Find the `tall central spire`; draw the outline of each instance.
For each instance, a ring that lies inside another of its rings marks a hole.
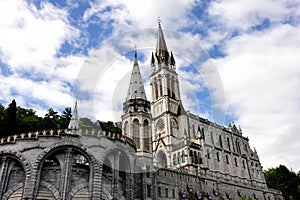
[[[157,39],[156,52],[155,54],[157,59],[159,63],[166,63],[167,65],[169,58],[169,54],[167,48],[166,42],[164,36],[161,25],[161,21],[162,20],[158,19],[158,35]]]
[[[161,55],[165,50],[167,53],[168,49],[167,51],[167,46],[165,41],[163,32],[161,26],[160,19],[158,19],[158,35],[157,39],[156,52],[157,55]]]
[[[171,51],[171,55],[168,51],[166,43],[162,29],[161,25],[161,21],[158,17],[158,31],[157,40],[155,56],[153,53],[152,56],[151,61],[151,65],[153,66],[155,62],[160,65],[163,64],[166,66],[172,65],[171,66],[172,69],[174,65],[175,67],[175,61],[172,53]]]

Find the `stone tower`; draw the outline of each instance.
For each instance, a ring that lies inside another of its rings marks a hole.
[[[178,126],[181,114],[183,109],[181,103],[178,78],[178,74],[176,72],[175,60],[172,52],[168,51],[160,21],[158,21],[158,33],[155,53],[152,53],[151,66],[152,71],[150,77],[150,81],[152,96],[152,100],[151,104],[153,124],[153,155],[158,166],[163,167],[170,166],[172,162],[171,161],[172,144],[178,143],[181,137],[179,134],[179,126]]]
[[[134,169],[134,181],[140,188],[135,191],[135,196],[139,199],[146,199],[146,191],[148,191],[151,184],[151,180],[149,175],[151,170],[153,171],[152,141],[151,121],[152,121],[151,117],[150,102],[147,100],[144,88],[137,58],[137,52],[135,52],[134,62],[129,86],[126,100],[123,104],[122,127],[122,133],[126,136],[132,139],[136,146],[136,159]]]
[[[151,119],[150,102],[147,100],[138,63],[137,58],[137,53],[135,50],[135,55],[133,67],[129,86],[126,100],[123,104],[122,126],[123,134],[126,136],[132,138],[136,146],[138,153],[142,154],[146,153],[151,154],[152,150],[151,143]]]

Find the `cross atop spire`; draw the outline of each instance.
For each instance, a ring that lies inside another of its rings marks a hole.
[[[134,65],[138,65],[137,56],[137,45],[135,45],[135,49],[134,60]]]
[[[158,23],[159,25],[161,21],[161,20],[159,16],[157,21]]]

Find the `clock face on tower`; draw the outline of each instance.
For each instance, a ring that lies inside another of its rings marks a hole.
[[[164,129],[165,127],[164,121],[161,119],[159,119],[156,125],[157,129],[160,131]]]

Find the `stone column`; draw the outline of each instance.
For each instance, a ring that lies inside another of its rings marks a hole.
[[[71,148],[68,148],[65,152],[64,164],[62,167],[62,179],[61,190],[61,194],[62,200],[66,200],[68,197],[69,190],[70,186],[70,180],[72,173],[73,156],[73,152]]]
[[[119,166],[120,152],[117,152],[114,157],[113,175],[113,189],[112,193],[113,199],[119,199],[119,190],[118,186],[119,187],[118,183],[119,175]]]
[[[93,169],[94,170],[90,171],[90,174],[92,174],[92,176],[90,175],[89,188],[93,190],[91,191],[90,192],[90,193],[92,196],[91,200],[92,199],[100,199],[101,197],[102,178],[102,174],[103,164],[102,165],[94,164]]]
[[[127,172],[126,175],[126,200],[130,200],[133,199],[134,181],[133,173]]]
[[[5,192],[5,191],[7,184],[7,173],[8,169],[9,161],[7,157],[3,157],[1,161],[0,176],[0,196],[2,200],[3,195]]]

